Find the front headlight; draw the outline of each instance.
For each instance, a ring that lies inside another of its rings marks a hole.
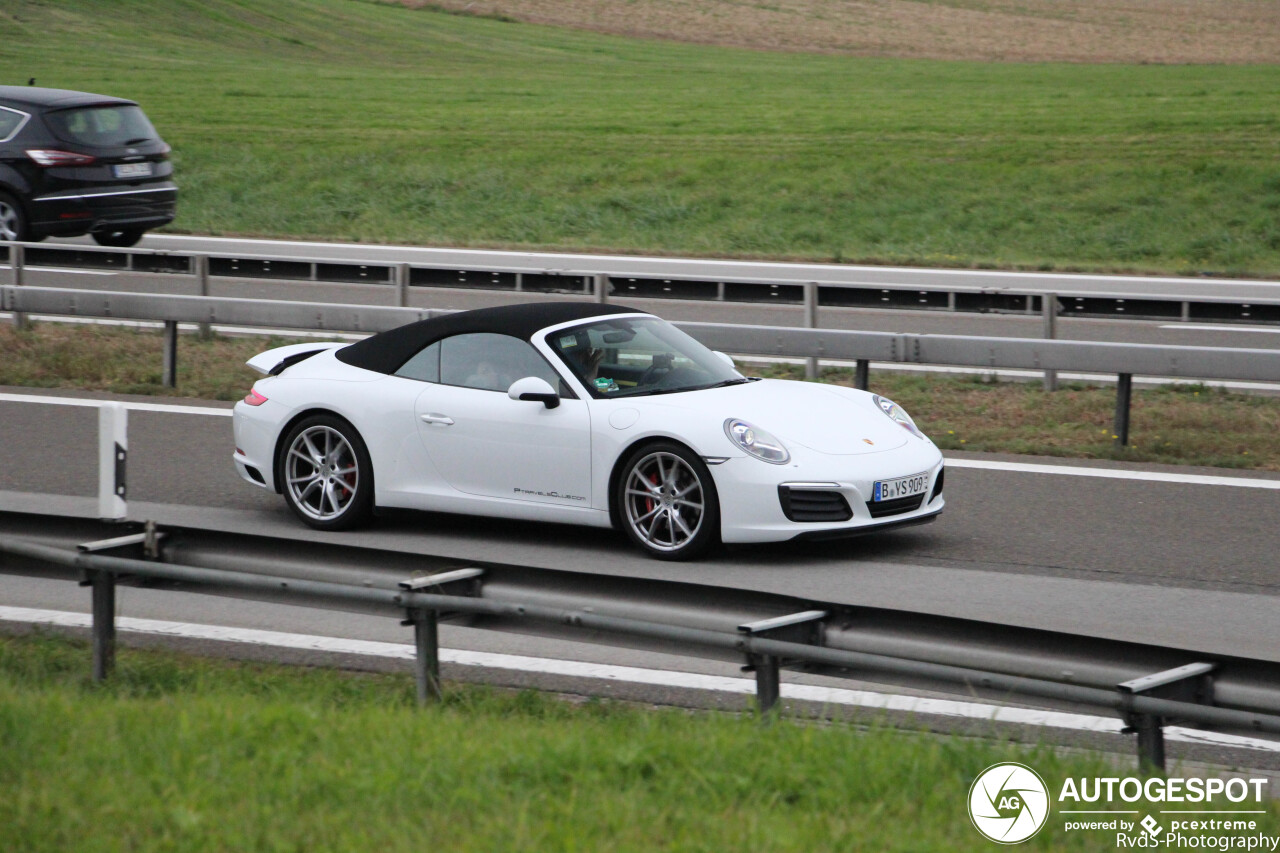
[[[882,412],[905,429],[920,438],[926,438],[905,410],[893,401],[874,394],[873,399]]]
[[[773,464],[785,464],[790,460],[789,452],[777,438],[741,419],[731,418],[724,421],[724,430],[731,442],[750,455],[763,461]]]

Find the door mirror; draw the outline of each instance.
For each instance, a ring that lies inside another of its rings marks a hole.
[[[736,365],[732,357],[721,351],[714,351],[714,355],[718,357],[728,365],[728,366],[736,368]]]
[[[540,402],[548,409],[557,408],[560,404],[560,397],[546,380],[537,377],[530,376],[518,380],[509,387],[508,394],[509,398],[519,401]]]

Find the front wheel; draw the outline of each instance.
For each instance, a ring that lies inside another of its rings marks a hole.
[[[357,431],[346,421],[331,415],[316,415],[303,420],[293,427],[282,446],[282,457],[278,467],[281,489],[288,505],[303,522],[316,529],[327,530],[349,529],[365,522],[371,514],[373,505],[373,472],[369,454]]]
[[[127,248],[136,245],[144,235],[145,231],[141,229],[120,229],[95,232],[91,234],[92,239],[101,246]]]
[[[675,561],[694,559],[703,554],[718,540],[720,523],[718,499],[714,482],[705,463],[687,448],[671,442],[645,445],[632,453],[624,463],[615,492],[615,504],[620,510],[618,515],[629,538],[647,554],[658,559]]]

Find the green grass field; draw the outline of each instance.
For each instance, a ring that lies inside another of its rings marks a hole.
[[[1154,66],[961,63],[773,53],[622,39],[358,0],[58,0],[12,0],[0,10],[0,80],[109,92],[139,99],[174,149],[183,192],[176,229],[193,232],[464,245],[514,246],[943,265],[1275,275],[1280,272],[1280,69],[1272,66]]]
[[[0,639],[0,849],[29,853],[121,851],[536,851],[989,851],[993,847],[970,826],[964,806],[972,779],[992,763],[1011,759],[1033,766],[1055,790],[1067,776],[1116,775],[1116,767],[1097,757],[1057,754],[1045,747],[780,720],[766,727],[749,715],[655,711],[608,702],[572,703],[548,696],[447,685],[444,705],[424,711],[414,708],[412,678],[196,660],[166,653],[123,650],[113,680],[97,688],[86,681],[90,650],[82,643],[40,636]],[[1026,849],[1090,850],[1108,839],[1099,834],[1067,833],[1050,822]],[[1280,832],[1274,805],[1257,817],[1266,833]]]

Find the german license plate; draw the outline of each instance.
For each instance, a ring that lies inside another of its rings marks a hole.
[[[115,177],[120,178],[127,178],[148,177],[152,175],[152,163],[148,162],[118,164],[113,167]]]
[[[874,482],[873,502],[892,500],[917,495],[926,491],[930,475],[926,472],[907,477]]]

